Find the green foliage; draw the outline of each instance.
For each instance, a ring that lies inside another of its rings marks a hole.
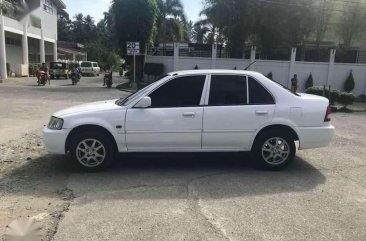
[[[266,77],[271,80],[273,80],[273,73],[271,72],[267,74]]]
[[[101,68],[102,69],[107,66],[116,67],[118,68],[121,64],[121,58],[115,52],[111,51],[100,43],[91,43],[85,46],[88,54],[88,59],[98,62]]]
[[[313,82],[313,78],[311,73],[305,83],[305,89],[307,89],[313,87],[314,83]]]
[[[354,89],[355,85],[354,77],[353,76],[352,72],[351,70],[350,74],[346,80],[344,84],[344,89],[346,92],[350,92]]]
[[[152,44],[153,37],[156,35],[156,23],[158,11],[157,5],[155,0],[113,0],[112,5],[110,9],[110,14],[112,15],[113,23],[112,31],[114,35],[113,36],[117,42],[120,50],[121,56],[126,56],[126,41],[140,41],[140,48],[143,53],[144,47],[146,43]]]
[[[344,92],[339,95],[339,97],[338,102],[344,106],[345,109],[348,105],[352,105],[355,99],[355,96],[351,93],[344,93]]]
[[[147,75],[151,75],[156,77],[161,76],[164,72],[164,64],[154,63],[145,63],[144,69],[144,73]]]
[[[34,76],[35,76],[35,75],[37,71],[37,67],[35,65],[31,64],[29,64],[29,75]]]
[[[314,86],[307,89],[306,88],[306,93],[308,94],[312,94],[320,96],[323,96],[329,99],[331,105],[334,105],[335,102],[339,102],[341,104],[345,107],[348,105],[351,105],[354,101],[355,98],[353,94],[344,92],[339,92],[341,91],[335,90],[329,91],[329,89],[322,87],[318,86]]]

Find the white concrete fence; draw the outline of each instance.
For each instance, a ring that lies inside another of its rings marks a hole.
[[[165,72],[171,72],[181,70],[192,70],[197,65],[199,69],[236,69],[241,70],[245,68],[250,64],[254,62],[249,69],[266,75],[272,72],[273,79],[279,83],[286,86],[290,86],[290,80],[295,73],[298,77],[298,88],[301,93],[305,90],[305,83],[311,73],[314,81],[314,86],[321,86],[325,85],[338,90],[343,91],[344,83],[352,70],[355,81],[355,88],[352,92],[357,96],[366,94],[366,64],[356,64],[336,63],[334,62],[336,51],[331,49],[330,54],[330,62],[310,62],[296,61],[296,48],[292,49],[289,61],[263,60],[255,60],[256,48],[252,46],[250,59],[239,59],[217,58],[217,45],[212,45],[212,58],[196,57],[187,57],[179,56],[179,43],[174,43],[174,56],[152,56],[145,53],[146,56],[145,63],[162,63],[165,67]]]

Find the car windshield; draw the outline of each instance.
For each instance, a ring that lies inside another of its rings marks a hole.
[[[157,81],[148,85],[134,93],[131,94],[125,98],[121,98],[114,103],[120,106],[124,106],[127,105],[132,101],[137,98],[140,97],[145,94],[148,90],[149,89],[154,85],[158,85],[160,82],[160,80],[162,80],[166,77],[171,76],[169,75],[164,75]]]
[[[92,63],[90,62],[82,62],[81,65],[81,67],[92,67]]]

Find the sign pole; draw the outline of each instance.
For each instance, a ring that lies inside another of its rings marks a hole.
[[[134,84],[135,86],[136,82],[136,55],[134,52],[133,56],[134,68],[133,67],[134,71],[133,74],[134,76],[134,80],[133,78]]]

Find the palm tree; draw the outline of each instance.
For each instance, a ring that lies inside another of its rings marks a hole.
[[[183,39],[183,33],[185,18],[183,6],[180,0],[158,0],[157,2],[159,10],[159,14],[157,22],[158,26],[158,41],[162,42],[171,41],[179,41]]]

